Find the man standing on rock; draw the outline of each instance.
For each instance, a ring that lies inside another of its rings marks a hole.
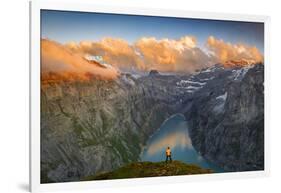
[[[167,147],[166,152],[166,162],[167,164],[169,158],[170,162],[172,162],[171,153],[170,147]]]

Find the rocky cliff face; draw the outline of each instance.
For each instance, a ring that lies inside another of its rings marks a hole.
[[[171,115],[175,113],[183,113],[190,124],[192,141],[195,148],[207,159],[230,171],[262,169],[263,165],[263,65],[257,65],[253,68],[225,69],[218,65],[211,68],[203,70],[192,75],[163,75],[154,73],[137,78],[130,74],[123,74],[116,80],[93,80],[85,82],[64,82],[58,83],[44,82],[41,89],[41,183],[49,182],[76,181],[95,174],[101,171],[109,171],[131,162],[138,161],[142,147],[150,135]]]
[[[234,69],[226,74],[223,72],[222,76],[217,77],[204,88],[194,95],[192,106],[189,111],[185,113],[186,117],[189,121],[192,141],[196,149],[208,160],[222,167],[227,171],[263,170],[264,166],[264,89],[263,85],[264,79],[264,65],[257,65],[251,68]]]
[[[49,83],[42,86],[41,93],[41,175],[42,182],[71,181],[79,180],[82,177],[92,175],[100,171],[109,171],[127,163],[137,161],[143,144],[144,145],[146,140],[174,111],[177,98],[175,87],[167,88],[167,82],[174,80],[161,77],[147,76],[137,79],[128,74],[123,74],[119,79],[114,81],[94,80],[87,82],[81,82]]]

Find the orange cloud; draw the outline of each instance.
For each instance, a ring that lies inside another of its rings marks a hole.
[[[42,78],[51,79],[49,78],[55,79],[59,78],[68,80],[75,79],[86,80],[92,77],[104,79],[113,79],[118,76],[118,72],[113,68],[108,69],[97,63],[92,63],[83,58],[79,53],[74,52],[62,45],[53,41],[42,39],[41,42],[41,60]]]
[[[263,56],[260,52],[256,47],[240,43],[238,44],[233,44],[226,42],[225,42],[221,39],[216,39],[215,37],[211,36],[210,36],[207,41],[207,45],[209,49],[213,52],[214,56],[222,63],[229,63],[229,61],[234,61],[232,62],[239,61],[243,61],[244,64],[253,63],[263,62]]]
[[[191,36],[186,36],[177,40],[169,39],[162,39],[158,40],[153,37],[146,38],[146,37],[140,39],[131,45],[126,41],[121,39],[105,38],[98,42],[83,41],[77,44],[71,42],[65,45],[69,48],[77,52],[93,55],[99,55],[103,56],[104,61],[120,69],[135,69],[143,71],[148,71],[152,69],[156,69],[162,72],[190,72],[212,64],[212,59],[196,46],[196,38]]]
[[[158,40],[154,38],[143,38],[136,42],[135,46],[141,51],[144,57],[145,63],[160,71],[185,72],[192,72],[196,70],[201,68],[206,67],[214,63],[213,58],[209,56],[199,48],[198,48],[196,44],[197,42],[195,37],[189,36],[184,36],[178,40],[164,39]]]
[[[107,63],[108,63],[122,70],[122,69],[135,68],[137,69],[144,70],[144,64],[135,51],[133,47],[128,44],[125,40],[119,39],[107,38],[105,38],[98,42],[86,41],[82,41],[78,44],[71,42],[65,45],[67,47],[74,51],[86,54],[103,56],[103,60]]]
[[[103,78],[115,78],[118,74],[116,69],[123,71],[139,70],[140,71],[147,71],[155,69],[161,72],[178,72],[191,73],[198,69],[204,68],[219,62],[231,67],[233,64],[246,65],[263,61],[263,56],[257,48],[244,44],[233,44],[225,42],[212,36],[207,39],[206,48],[204,51],[198,47],[196,37],[190,36],[185,36],[178,39],[157,39],[154,37],[144,37],[131,44],[122,39],[116,38],[105,38],[99,41],[81,41],[80,43],[70,42],[64,45],[59,44],[48,40],[42,40],[42,69],[49,72],[53,71],[71,75],[72,77],[83,74],[83,77],[89,78],[84,74],[99,76]],[[115,67],[111,69],[104,68],[97,64],[94,65],[83,58],[87,55],[97,55],[102,56],[104,62]]]

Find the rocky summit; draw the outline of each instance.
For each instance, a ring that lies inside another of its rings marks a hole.
[[[226,171],[264,170],[264,88],[263,84],[264,78],[264,64],[259,64],[241,67],[226,68],[218,64],[189,75],[175,74],[163,75],[157,72],[146,74],[123,73],[115,80],[103,80],[95,79],[87,81],[57,82],[44,82],[41,86],[41,183],[77,181],[82,180],[89,176],[95,176],[101,172],[112,171],[127,164],[140,161],[140,154],[149,137],[153,134],[168,117],[176,113],[180,113],[184,115],[189,125],[192,143],[196,150],[207,160],[219,166]]]

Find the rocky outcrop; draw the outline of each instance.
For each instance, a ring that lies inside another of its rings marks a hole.
[[[151,70],[149,74],[151,76],[155,76],[160,75],[158,71],[156,70]]]

